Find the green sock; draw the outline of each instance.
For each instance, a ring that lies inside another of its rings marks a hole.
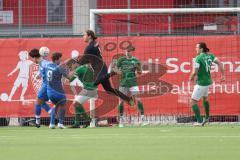
[[[120,103],[118,106],[118,111],[120,116],[123,116],[124,108],[123,103]]]
[[[144,107],[142,102],[138,101],[138,108],[141,115],[144,115]]]
[[[203,104],[205,110],[206,118],[207,120],[209,117],[209,112],[210,108],[209,103],[208,101],[204,101]]]
[[[84,114],[85,112],[85,111],[82,105],[80,104],[76,107],[75,108],[75,125],[80,125],[80,118],[81,114]]]
[[[202,121],[202,117],[201,117],[199,108],[197,104],[193,104],[195,105],[192,105],[192,108],[195,114],[195,116],[198,122],[201,123],[202,123],[203,119]]]

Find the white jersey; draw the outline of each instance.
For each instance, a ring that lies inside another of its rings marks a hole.
[[[19,61],[17,65],[17,67],[19,70],[19,72],[18,77],[23,78],[29,78],[29,74],[30,66],[31,64],[32,66],[33,62],[29,60],[24,60],[26,61]]]

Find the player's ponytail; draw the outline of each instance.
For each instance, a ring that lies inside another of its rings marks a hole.
[[[97,38],[97,37],[93,31],[91,30],[86,30],[87,35],[90,36],[91,36],[92,40],[96,40]]]
[[[206,53],[210,51],[208,47],[207,49],[207,46],[205,42],[200,42],[199,44],[199,48],[204,50],[202,51],[205,53]]]

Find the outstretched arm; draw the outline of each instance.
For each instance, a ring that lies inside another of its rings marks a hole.
[[[138,74],[142,74],[142,67],[140,62],[139,62],[136,67],[136,70]]]
[[[19,68],[20,70],[19,64],[19,62],[16,67],[8,74],[8,76],[12,76],[14,72],[15,73]]]
[[[76,76],[74,71],[72,71],[70,72],[62,75],[71,82],[76,78],[78,77]]]

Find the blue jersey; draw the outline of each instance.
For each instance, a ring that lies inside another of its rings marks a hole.
[[[42,59],[39,64],[39,70],[40,74],[43,79],[43,85],[46,84],[47,84],[46,71],[46,67],[50,62],[50,61],[43,59]]]
[[[50,91],[58,92],[64,94],[64,91],[61,79],[62,79],[63,76],[67,76],[66,70],[65,70],[58,65],[54,63],[49,63],[46,68],[46,72],[45,74],[47,81],[47,91],[50,92],[48,91],[52,92]]]

